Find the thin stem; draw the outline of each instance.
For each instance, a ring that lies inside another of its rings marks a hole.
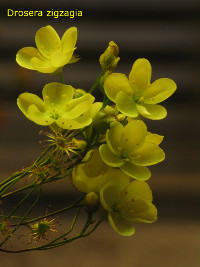
[[[125,117],[122,122],[121,122],[124,127],[124,125],[128,117],[126,115]]]
[[[88,93],[92,93],[93,91],[99,83],[99,82],[101,78],[104,74],[104,72],[101,72],[97,79],[93,85],[88,92]]]
[[[71,209],[79,207],[79,206],[77,206],[78,203],[82,201],[84,197],[83,196],[74,203],[64,208],[54,212],[48,214],[43,216],[41,216],[37,218],[27,221],[21,224],[24,225],[29,224],[42,219],[57,215],[57,214],[62,213],[66,211],[71,210]],[[82,205],[80,206],[81,208],[82,206]]]
[[[62,84],[66,84],[64,80],[64,78],[62,72],[60,72],[59,75],[60,79]]]
[[[37,203],[39,199],[40,195],[40,192],[37,196],[36,200],[34,202],[28,210],[25,215],[12,231],[4,240],[4,241],[1,242],[0,247],[11,237],[18,228],[23,222],[28,215]],[[13,208],[13,210],[7,218],[8,219],[13,213],[22,203],[36,188],[37,190],[37,188],[39,185],[38,186],[34,188],[34,190],[33,190],[28,194],[26,196],[17,206],[17,208],[16,206],[14,210]],[[40,191],[41,193],[41,190]]]

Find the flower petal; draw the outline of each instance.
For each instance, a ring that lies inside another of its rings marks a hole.
[[[82,164],[81,164],[74,168],[72,178],[73,178],[73,182],[75,186],[79,191],[87,193],[92,192],[99,192],[104,185],[105,175],[105,174],[109,169],[111,167],[109,167],[103,162],[97,149],[94,149],[89,151],[86,155],[83,160],[83,162],[87,162]]]
[[[33,47],[26,47],[19,50],[16,56],[16,61],[20,66],[31,70],[35,70],[34,66],[31,63],[31,59],[34,58],[38,58],[39,60],[43,60],[42,56],[41,55],[37,49]]]
[[[115,102],[116,96],[119,93],[117,92],[123,91],[129,94],[133,94],[133,92],[131,88],[130,84],[127,78],[124,74],[117,73],[113,73],[107,77],[104,83],[104,87],[106,94],[111,101]]]
[[[124,202],[133,202],[136,200],[142,199],[143,200],[148,202],[152,202],[153,199],[152,192],[149,186],[146,182],[137,180],[135,180],[128,184],[128,185],[124,190],[125,194],[124,195]]]
[[[148,87],[146,89],[143,93],[143,97],[145,98],[144,103],[149,104],[155,104],[159,103],[163,101],[172,95],[175,91],[177,87],[174,81],[170,79],[166,78],[162,78],[160,79],[159,79],[154,82]]]
[[[119,155],[120,153],[118,149],[120,145],[120,143],[121,137],[124,131],[124,129],[123,125],[119,122],[113,122],[112,124],[111,122],[110,130],[108,130],[106,134],[107,144],[109,148],[114,154]]]
[[[80,116],[86,112],[91,108],[93,101],[94,103],[95,98],[90,94],[86,94],[78,98],[74,99],[73,99],[66,104],[65,109],[63,109],[63,115],[64,115],[66,119],[72,119],[76,118]],[[88,115],[91,119],[91,115],[89,114]]]
[[[62,114],[61,116],[56,122],[58,126],[64,129],[69,129],[71,130],[75,129],[79,129],[89,125],[92,123],[92,118],[87,114],[83,114],[83,115],[78,117],[74,119],[69,119],[67,114],[65,118],[65,114]]]
[[[47,125],[51,125],[54,121],[55,120],[51,118],[48,113],[44,112],[43,114],[38,108],[38,107],[33,104],[29,106],[27,114],[28,114],[27,117],[31,120],[35,122],[36,124],[45,126]]]
[[[108,219],[113,229],[118,233],[123,236],[130,236],[134,234],[135,233],[135,229],[133,225],[129,222],[122,218],[120,214],[112,212],[108,214]]]
[[[138,166],[134,165],[129,162],[126,163],[122,166],[119,168],[123,171],[128,175],[132,177],[133,178],[140,180],[146,180],[150,178],[151,174],[151,173],[147,167],[142,166]]]
[[[145,138],[147,134],[147,128],[145,124],[145,123],[140,120],[133,120],[125,126],[123,133],[121,137],[120,143],[122,147],[125,151],[131,152],[143,145]]]
[[[88,111],[91,118],[93,119],[100,110],[102,106],[102,102],[96,102],[92,104]]]
[[[142,199],[138,199],[140,200],[134,200],[136,201],[126,203],[126,206],[123,207],[121,213],[122,217],[126,220],[130,222],[136,222],[149,223],[153,222],[157,220],[157,210],[155,206],[151,203],[147,202]]]
[[[31,120],[40,125],[49,125],[55,121],[51,118],[49,116],[46,112],[44,102],[36,95],[29,93],[24,93],[20,95],[17,100],[17,104],[19,108],[27,118]]]
[[[116,199],[118,199],[121,191],[128,186],[128,185],[130,181],[129,177],[120,170],[118,169],[110,169],[106,174],[107,177],[104,179],[106,183],[104,185],[100,192],[100,201],[103,207],[108,211],[112,211],[116,203]]]
[[[58,51],[57,51],[52,54],[51,60],[51,64],[56,67],[61,67],[67,64],[68,64],[72,57],[74,50],[75,49],[72,49],[66,52]]]
[[[148,131],[145,141],[148,142],[152,142],[158,145],[163,141],[164,136],[159,135],[157,134],[153,134],[149,132]]]
[[[108,165],[114,167],[119,167],[123,165],[124,163],[124,161],[119,157],[110,151],[110,150],[106,144],[104,144],[99,147],[100,154],[104,162]]]
[[[51,62],[45,59],[42,59],[34,57],[32,59],[31,57],[30,63],[33,67],[35,71],[36,69],[38,72],[45,73],[51,73],[55,72],[58,68],[59,67],[52,66]]]
[[[40,28],[37,32],[35,38],[36,45],[39,51],[46,59],[50,59],[52,55],[55,51],[57,51],[61,50],[61,41],[56,31],[49,25],[48,26]]]
[[[159,120],[165,118],[167,114],[167,112],[165,108],[163,106],[159,105],[152,105],[148,104],[138,105],[137,103],[137,109],[140,114],[145,117],[149,119],[155,120]]]
[[[61,41],[62,45],[62,50],[63,52],[67,52],[71,50],[75,50],[74,49],[77,39],[77,29],[76,27],[72,27],[68,29],[67,29],[62,37]]]
[[[50,107],[49,108],[53,106],[58,108],[59,106],[62,110],[62,106],[67,105],[65,104],[73,98],[74,90],[72,86],[59,83],[55,82],[53,82],[45,85],[42,92],[44,101],[46,106]]]
[[[119,92],[118,92],[115,99],[116,105],[120,112],[121,112],[127,116],[131,117],[136,118],[139,114],[137,110],[136,105],[134,101],[132,96],[130,96],[127,92],[121,91]]]
[[[150,84],[151,76],[151,66],[148,60],[144,58],[142,58],[135,61],[132,67],[132,69],[129,75],[129,79],[130,83],[134,85],[136,83],[138,90],[137,94],[138,93],[140,93]]]
[[[136,151],[137,155],[137,156],[130,157],[131,163],[134,164],[141,166],[150,166],[155,164],[164,160],[165,156],[165,154],[163,150],[157,145],[155,143],[149,142],[145,142],[143,146],[141,147]]]
[[[43,113],[45,112],[45,108],[44,101],[36,95],[31,93],[21,93],[17,100],[17,104],[20,110],[26,115],[28,113],[28,109],[30,105],[35,105],[38,109],[39,111]]]

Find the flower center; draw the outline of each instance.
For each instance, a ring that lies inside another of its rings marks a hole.
[[[56,120],[60,117],[59,113],[57,113],[55,109],[52,109],[50,113],[50,117]]]
[[[127,162],[128,160],[129,162],[129,156],[127,151],[122,151],[120,155],[121,159],[122,159]]]
[[[143,102],[144,98],[144,97],[139,94],[135,94],[133,98],[136,103],[139,104],[142,102]]]

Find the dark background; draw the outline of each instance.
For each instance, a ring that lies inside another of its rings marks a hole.
[[[111,40],[118,44],[120,52],[120,61],[115,72],[129,74],[133,63],[137,58],[147,58],[152,66],[152,81],[161,78],[171,78],[177,83],[178,91],[162,104],[167,108],[168,117],[160,121],[146,121],[148,130],[165,136],[162,146],[166,154],[166,160],[158,165],[151,167],[152,177],[149,181],[154,195],[154,202],[159,212],[159,221],[151,225],[136,225],[136,235],[127,239],[119,236],[107,225],[102,226],[91,237],[52,251],[9,256],[1,253],[0,258],[5,266],[52,266],[56,265],[61,266],[80,266],[99,266],[149,267],[154,266],[170,267],[189,266],[197,267],[200,259],[199,204],[200,184],[199,180],[200,168],[199,108],[200,92],[200,1],[190,0],[169,0],[105,1],[80,0],[74,1],[20,1],[8,0],[0,3],[0,141],[0,172],[2,179],[23,166],[28,166],[39,154],[41,149],[38,143],[40,139],[38,133],[41,128],[26,119],[18,109],[16,103],[16,99],[20,93],[27,91],[40,95],[43,87],[47,83],[53,81],[60,81],[58,77],[38,73],[20,68],[15,61],[15,57],[18,50],[26,46],[35,46],[34,37],[38,29],[49,24],[62,36],[67,28],[75,25],[78,29],[77,54],[81,56],[81,60],[74,64],[65,66],[64,76],[67,83],[77,88],[89,89],[101,71],[99,63],[99,57]],[[58,185],[56,189],[52,188],[46,193],[46,198],[58,204],[66,198],[72,197],[72,193],[67,189]],[[55,18],[47,18],[45,10],[83,10],[83,16],[72,19],[67,17]],[[7,17],[6,13],[8,8],[15,10],[43,10],[43,17]],[[96,93],[97,99],[101,96]]]

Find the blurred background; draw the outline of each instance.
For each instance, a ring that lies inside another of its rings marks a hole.
[[[0,179],[2,180],[17,170],[30,164],[41,152],[39,131],[40,127],[27,120],[17,108],[16,99],[20,93],[27,91],[40,95],[43,87],[48,82],[59,81],[58,77],[38,73],[21,68],[15,61],[15,57],[18,50],[26,46],[35,46],[34,36],[38,29],[49,24],[62,36],[67,28],[75,25],[78,29],[77,54],[81,56],[81,60],[75,64],[67,65],[64,70],[64,77],[67,82],[76,88],[89,89],[100,73],[99,57],[111,40],[118,44],[120,52],[120,61],[115,71],[128,75],[135,60],[139,58],[147,58],[152,66],[152,81],[161,78],[171,78],[177,83],[178,91],[162,104],[167,108],[168,117],[160,121],[146,121],[149,131],[157,133],[165,136],[162,146],[166,154],[166,160],[158,165],[151,167],[152,177],[149,182],[154,196],[154,202],[158,209],[159,215],[159,221],[151,225],[136,225],[136,235],[130,238],[124,238],[116,234],[108,224],[104,224],[90,237],[51,251],[25,253],[18,255],[11,255],[0,253],[1,266],[11,267],[26,266],[78,266],[133,267],[153,267],[157,266],[168,267],[198,267],[200,260],[200,216],[199,212],[200,196],[200,140],[199,136],[200,126],[199,118],[200,108],[200,2],[196,0],[135,0],[95,1],[89,0],[25,1],[3,0],[0,4],[0,130]],[[67,199],[73,198],[73,193],[65,186],[57,184],[56,188],[50,187],[45,196],[49,201],[53,202],[55,207]],[[83,16],[72,18],[64,17],[58,18],[46,17],[46,10],[79,10],[83,11]],[[15,10],[43,10],[43,17],[7,17],[7,8]],[[99,99],[99,93],[95,96]]]

